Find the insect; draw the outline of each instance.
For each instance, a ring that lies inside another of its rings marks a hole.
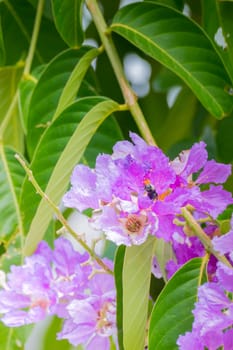
[[[148,197],[152,200],[154,200],[158,198],[158,195],[153,185],[151,184],[149,179],[145,179],[144,182],[144,188],[147,193]]]

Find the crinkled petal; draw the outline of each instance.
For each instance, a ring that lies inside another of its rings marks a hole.
[[[217,186],[211,185],[209,190],[204,191],[200,192],[200,194],[194,201],[193,199],[193,203],[190,201],[194,206],[196,209],[206,213],[213,217],[215,219],[216,219],[218,215],[224,211],[228,205],[233,203],[233,201],[231,193],[223,189],[222,185]]]
[[[76,269],[79,265],[81,263],[88,260],[88,254],[80,254],[79,252],[75,251],[70,241],[69,240],[62,237],[58,238],[60,239],[55,240],[54,258],[53,260],[56,270],[57,273],[63,276],[67,276],[71,275],[75,273]]]
[[[62,331],[57,334],[57,340],[66,339],[73,345],[76,346],[80,344],[84,344],[92,337],[94,329],[88,325],[84,324],[80,325],[75,324],[71,319],[68,319],[64,322]]]
[[[88,208],[92,208],[95,209],[99,206],[98,202],[98,198],[96,196],[96,174],[88,167],[83,165],[79,165],[75,167],[71,179],[72,188],[64,195],[63,199],[64,205],[67,207],[75,208],[80,211],[82,211]]]
[[[200,170],[205,164],[207,160],[208,156],[206,149],[206,144],[203,142],[198,142],[200,143],[195,143],[189,151],[184,151],[180,153],[179,157],[178,157],[172,162],[171,163],[177,174],[178,175],[182,176],[184,178],[188,178],[188,176]]]
[[[186,332],[185,335],[180,335],[177,341],[177,345],[179,346],[179,350],[204,350],[204,347],[199,334],[194,332]]]
[[[222,310],[226,310],[230,306],[231,302],[224,293],[224,291],[218,284],[214,283],[207,283],[199,287],[198,296],[198,301],[193,312],[195,318],[193,326],[197,329],[200,329],[200,334],[203,336],[208,333],[227,328],[232,324],[232,319],[227,313],[223,313]]]
[[[171,241],[173,233],[178,230],[177,226],[173,224],[174,216],[172,215],[162,215],[160,216],[159,217],[159,224],[158,229],[156,232],[156,236],[165,240],[166,241]]]
[[[212,240],[212,242],[214,249],[222,254],[225,254],[232,251],[233,249],[233,231],[231,231],[219,237],[214,237]]]
[[[231,329],[233,328],[229,329],[223,333],[223,345],[225,350],[229,350],[233,349],[233,329]]]
[[[38,321],[40,319],[31,319],[29,316],[28,312],[21,310],[14,310],[16,311],[12,311],[4,315],[1,319],[1,320],[6,326],[11,327],[19,327],[24,325],[33,323]]]
[[[131,142],[127,141],[119,141],[115,145],[114,144],[112,157],[115,161],[115,159],[119,159],[123,158],[128,154],[133,154],[134,152],[134,146]]]
[[[220,262],[218,262],[217,266],[217,270],[216,274],[219,281],[222,287],[226,290],[230,292],[233,292],[233,269]]]
[[[229,165],[218,163],[214,160],[210,160],[209,162],[208,160],[203,169],[203,170],[196,181],[196,183],[200,184],[209,183],[224,183],[227,179],[231,173],[231,165]]]
[[[0,314],[9,312],[9,311],[20,308],[27,308],[30,304],[30,299],[28,296],[19,294],[12,291],[1,290],[0,293]]]
[[[118,168],[112,159],[112,157],[108,155],[99,155],[96,160],[96,170],[95,168],[97,178],[96,189],[96,193],[95,195],[103,201],[110,202],[112,201],[112,195],[116,181],[119,176],[119,170]]]
[[[205,346],[205,348],[207,348],[210,350],[215,350],[220,348],[223,344],[223,335],[221,329],[213,329],[212,331],[207,333],[203,336],[202,337],[202,341]],[[226,348],[225,350],[227,350]]]
[[[93,307],[88,300],[84,299],[82,300],[74,300],[69,304],[67,308],[69,313],[72,318],[73,322],[78,325],[82,324],[89,325],[90,328],[94,329],[97,316],[96,310]]]
[[[100,335],[94,335],[91,340],[85,347],[85,350],[95,350],[99,349],[104,350],[109,350],[110,348],[110,341],[108,337],[98,336]]]

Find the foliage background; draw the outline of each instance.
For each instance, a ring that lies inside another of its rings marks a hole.
[[[16,152],[22,155],[27,161],[42,189],[58,204],[67,188],[72,169],[78,161],[94,165],[96,154],[104,152],[110,153],[115,142],[128,136],[129,130],[138,132],[142,131],[129,110],[121,106],[125,101],[107,53],[102,49],[94,49],[102,45],[102,41],[83,1],[76,0],[64,2],[57,0],[45,0],[35,51],[32,44],[36,16],[43,1],[31,0],[1,0],[0,5],[0,210],[1,267],[8,271],[10,264],[22,261],[22,253],[30,254],[44,235],[51,244],[59,224],[54,222],[52,210],[39,197],[25,176],[24,171],[14,157]],[[178,0],[150,1],[154,6],[161,4],[164,17],[172,11],[178,16],[176,22],[163,22],[149,17],[143,18],[143,13],[129,10],[129,23],[136,23],[134,29],[142,29],[144,19],[149,26],[148,37],[152,38],[151,29],[158,23],[158,32],[165,37],[162,45],[158,44],[158,53],[152,44],[127,31],[121,32],[117,24],[124,20],[118,12],[128,1],[102,0],[100,4],[107,24],[114,22],[112,36],[128,79],[136,93],[150,130],[158,145],[173,159],[182,149],[188,148],[199,139],[206,141],[210,157],[222,162],[233,163],[233,139],[232,135],[233,121],[232,109],[233,55],[233,2],[212,0]],[[7,349],[23,349],[24,330],[9,330],[1,325],[0,338],[4,340]],[[46,331],[41,342],[43,349],[71,349],[67,342],[56,342],[55,337],[58,321],[54,320]],[[191,77],[188,86],[185,71],[181,69],[183,56],[190,58],[193,64],[201,57],[199,76],[202,85],[196,88],[191,64],[188,69]],[[174,46],[181,49],[177,55],[180,66],[168,60],[169,45],[174,40]],[[179,36],[180,31],[185,32],[180,14],[183,10],[192,20],[187,36]],[[205,34],[207,39],[202,42],[199,36],[192,36],[192,30]],[[219,28],[223,28],[224,40],[215,39]],[[233,177],[231,176],[226,185],[228,190],[233,191]],[[211,104],[213,100],[218,102],[223,112]],[[210,88],[213,98],[207,98],[206,87]],[[212,63],[210,52],[219,57]],[[207,102],[202,106],[206,96]],[[33,54],[30,58],[30,49]]]

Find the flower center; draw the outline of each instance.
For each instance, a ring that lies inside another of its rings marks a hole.
[[[142,224],[140,220],[137,216],[132,214],[131,216],[130,214],[126,222],[125,226],[127,230],[128,231],[130,232],[128,233],[138,233],[140,230],[142,226]]]
[[[31,308],[38,307],[39,307],[44,310],[47,310],[48,306],[49,308],[50,303],[48,299],[47,298],[39,297],[41,298],[37,298],[33,300],[30,306]]]
[[[97,330],[100,334],[104,335],[108,335],[111,334],[113,328],[115,323],[116,311],[115,306],[110,302],[106,302],[102,305],[104,306],[97,312],[97,325],[96,323]]]

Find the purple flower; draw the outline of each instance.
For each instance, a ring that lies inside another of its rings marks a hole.
[[[225,350],[230,350],[232,345],[232,340],[233,312],[233,303],[226,292],[232,291],[232,286],[233,278],[232,269],[219,262],[217,272],[218,282],[216,283],[209,282],[199,287],[198,294],[198,301],[195,305],[195,309],[193,310],[194,318],[192,332],[179,337],[177,343],[180,347],[181,350],[189,350],[188,342],[188,338],[198,343],[198,349],[216,350],[223,345]]]
[[[22,266],[12,266],[11,271],[8,275],[8,282],[5,287],[5,289],[0,290],[0,314],[3,314],[2,320],[8,327],[15,327],[36,322],[43,319],[47,315],[55,313],[55,307],[57,300],[57,296],[55,292],[51,287],[52,277],[52,272],[46,259],[46,254],[50,252],[46,248],[44,256],[37,253],[31,257],[27,258],[25,264]]]
[[[86,350],[95,350],[97,349],[110,350],[110,343],[109,336],[115,336],[116,332],[116,309],[114,303],[100,298],[89,298],[91,299],[75,300],[69,304],[68,308],[69,318],[65,321],[63,329],[58,335],[58,339],[68,339],[71,344],[75,346],[82,344]]]
[[[233,217],[232,215],[231,222],[231,230],[227,233],[221,236],[213,238],[212,242],[214,249],[222,254],[230,253],[230,257],[233,258],[233,253],[232,255],[233,249]]]
[[[224,183],[230,175],[231,173],[231,165],[222,164],[218,163],[214,160],[211,160],[206,162],[202,171],[198,177],[196,181],[196,183],[200,184],[209,183]]]
[[[69,192],[65,195],[64,200],[65,205],[71,207],[81,210],[89,208],[94,209],[91,220],[94,227],[104,231],[108,239],[113,241],[118,245],[123,244],[128,245],[137,244],[142,244],[146,239],[149,233],[153,235],[158,231],[158,223],[157,212],[152,208],[156,199],[162,200],[170,193],[169,187],[174,183],[176,176],[174,170],[170,167],[169,160],[157,147],[149,146],[136,134],[130,134],[134,144],[127,141],[118,142],[114,147],[112,156],[106,155],[101,155],[97,157],[95,170],[89,169],[79,164],[75,169],[71,179],[72,186]],[[85,176],[85,180],[80,179],[81,176]]]
[[[91,278],[88,291],[86,292],[90,295],[84,299],[74,299],[67,307],[68,314],[64,323],[63,329],[58,335],[58,339],[68,339],[69,342],[75,346],[82,344],[85,349],[92,350],[98,349],[109,350],[110,348],[110,342],[109,337],[112,337],[115,342],[117,333],[116,326],[116,306],[114,282],[112,275],[100,274],[96,274]]]
[[[198,333],[193,331],[194,332],[186,332],[185,335],[180,335],[177,341],[177,345],[178,345],[180,350],[204,350],[204,346],[202,342]]]
[[[181,152],[178,157],[173,160],[171,164],[175,171],[177,175],[186,181],[191,177],[193,173],[197,173],[206,163],[208,156],[206,149],[205,150],[206,146],[204,142],[199,142],[201,143],[195,143],[190,150],[186,150]]]
[[[72,191],[70,191],[64,196],[63,201],[66,206],[70,206],[77,209],[81,211],[90,208],[98,208],[98,201],[97,197],[93,195],[96,189],[96,175],[91,169],[84,165],[80,165],[74,169],[71,179]]]
[[[202,190],[199,185],[206,184],[217,184],[224,183],[230,174],[231,172],[231,166],[219,163],[213,160],[207,161],[207,152],[205,149],[206,146],[204,142],[200,142],[193,145],[191,149],[187,151],[183,151],[176,159],[171,162],[171,164],[177,175],[176,186],[184,187],[189,189],[189,195],[188,204],[190,204],[199,212],[211,216],[216,219],[219,214],[225,210],[228,205],[233,203],[232,197],[230,193],[224,190],[222,186],[218,186],[210,185],[208,189]],[[195,181],[194,177],[198,177]]]
[[[90,169],[82,165],[76,166],[71,179],[71,188],[64,198],[64,202],[66,206],[82,210],[89,208],[93,209],[91,221],[93,226],[104,232],[107,238],[118,245],[123,244],[128,246],[142,244],[147,238],[149,234],[154,235],[167,241],[173,242],[173,232],[182,231],[175,226],[174,219],[181,213],[179,209],[191,204],[194,210],[193,214],[202,218],[209,216],[216,218],[233,200],[231,194],[223,189],[221,185],[216,186],[212,183],[223,183],[230,174],[230,166],[207,160],[208,157],[205,142],[195,143],[190,150],[184,151],[176,159],[171,162],[159,148],[149,145],[135,133],[129,133],[133,143],[126,141],[120,141],[114,146],[112,155],[103,154],[97,157],[95,169]],[[205,190],[201,187],[205,183]]]
[[[54,241],[54,250],[51,250],[46,242],[41,242],[33,255],[25,259],[25,263],[21,266],[12,266],[11,271],[7,276],[7,281],[0,293],[0,309],[1,319],[8,327],[16,327],[31,323],[35,323],[43,319],[48,315],[56,315],[61,318],[65,319],[63,331],[58,335],[59,339],[66,339],[73,344],[81,344],[86,346],[85,349],[110,349],[109,335],[116,341],[116,295],[113,276],[104,272],[90,257],[87,253],[81,254],[74,249],[70,242],[66,239],[61,237]],[[109,268],[113,268],[112,262],[105,258],[103,261]]]

